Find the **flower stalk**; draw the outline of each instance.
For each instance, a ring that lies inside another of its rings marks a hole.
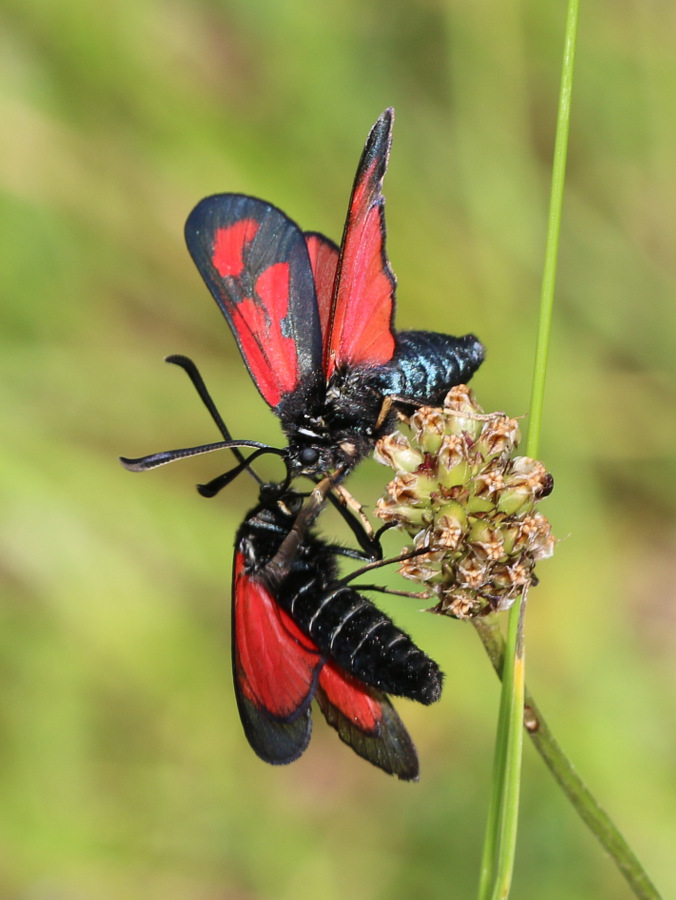
[[[622,873],[638,900],[661,900],[661,896],[632,850],[614,823],[589,790],[558,743],[527,686],[524,693],[524,727],[533,744],[566,796],[580,816],[608,853]],[[497,617],[475,618],[472,622],[498,676],[502,679],[506,645]]]

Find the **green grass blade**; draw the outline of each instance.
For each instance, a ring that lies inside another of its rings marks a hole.
[[[525,678],[523,627],[525,606],[525,602],[519,604],[520,616],[510,618],[503,672],[503,689],[499,714],[491,798],[482,861],[479,900],[494,900],[508,896],[515,854],[519,800],[521,759],[523,738],[522,728]]]
[[[529,456],[536,457],[538,453],[544,402],[545,381],[550,338],[562,207],[569,128],[579,4],[579,0],[569,0],[564,47],[562,74],[554,153],[547,239],[541,293],[539,326],[537,339],[526,451]]]
[[[523,732],[523,715],[525,668],[523,629],[525,603],[523,599],[514,605],[510,613],[493,776],[493,785],[483,854],[479,896],[480,900],[504,898],[508,897],[515,857]],[[541,295],[539,325],[531,400],[527,455],[537,457],[543,409],[545,382],[551,327],[569,126],[579,5],[579,0],[569,0],[565,34],[561,84],[555,144],[546,250]]]
[[[636,856],[611,819],[592,794],[557,741],[531,693],[525,688],[525,700],[528,710],[528,732],[534,746],[573,806],[615,863],[638,900],[661,900],[661,895]],[[497,674],[502,679],[506,648],[505,640],[495,619],[484,618],[472,621]]]

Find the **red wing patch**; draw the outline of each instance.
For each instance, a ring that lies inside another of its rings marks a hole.
[[[238,552],[235,558],[234,587],[234,630],[236,657],[237,687],[242,696],[251,701],[259,709],[278,721],[291,720],[310,703],[314,693],[318,671],[324,661],[316,647],[298,628],[290,617],[276,602],[265,585],[246,573],[243,555]]]
[[[339,249],[331,240],[317,233],[306,233],[305,235],[314,279],[320,319],[323,346],[326,350],[328,340],[329,326],[337,270],[339,261]]]
[[[320,672],[316,698],[328,723],[337,730],[339,737],[360,756],[387,772],[405,780],[417,780],[419,776],[419,765],[415,747],[404,725],[385,694],[364,684],[333,663],[328,661]]]
[[[243,219],[227,227],[218,229],[215,235],[213,243],[212,259],[214,266],[222,278],[230,277],[241,278],[244,270],[243,250],[253,240],[260,226],[258,222],[250,219]]]
[[[240,346],[250,368],[259,374],[255,380],[260,391],[269,404],[275,408],[283,395],[293,390],[298,380],[298,360],[294,338],[283,336],[282,325],[288,311],[289,273],[287,263],[277,263],[261,274],[253,287],[252,296],[242,298],[232,310],[231,315],[233,326],[237,333]]]
[[[329,341],[325,345],[324,367],[328,378],[336,367],[342,365],[375,365],[390,362],[395,348],[393,326],[396,279],[387,258],[382,182],[386,171],[391,141],[393,111],[389,108],[380,117],[371,131],[361,158],[354,184],[342,241],[336,289],[334,294]]]
[[[335,707],[363,733],[377,736],[380,731],[382,716],[382,710],[374,691],[341,668],[334,663],[328,662],[323,668],[319,677],[319,684],[330,703]]]
[[[318,676],[323,660],[315,647],[298,629],[290,618],[279,606],[264,585],[246,572],[243,554],[236,551],[233,576],[232,657],[235,693],[241,721],[247,738],[254,752],[263,760],[272,764],[287,764],[298,758],[308,746],[312,725],[310,705],[315,694]]]
[[[275,409],[284,396],[294,391],[304,377],[319,370],[323,356],[321,329],[312,270],[304,235],[284,213],[266,202],[242,195],[222,194],[205,198],[192,211],[185,225],[186,244],[199,272],[229,323],[251,376],[267,403]]]

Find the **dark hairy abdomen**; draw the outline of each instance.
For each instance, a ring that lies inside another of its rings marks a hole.
[[[409,331],[397,333],[395,354],[391,362],[379,372],[379,386],[384,394],[392,394],[415,401],[417,405],[429,404],[438,407],[452,386],[468,382],[483,360],[485,353],[483,344],[472,334],[457,337],[424,331]]]
[[[313,576],[309,569],[291,574],[280,595],[278,602],[288,610],[299,627],[310,636],[320,650],[339,665],[364,682],[387,693],[406,697],[428,704],[438,699],[441,691],[441,674],[437,665],[413,643],[409,636],[395,625],[390,618],[356,590],[347,585],[331,591],[319,566]]]
[[[322,654],[365,683],[386,693],[403,696],[428,705],[440,697],[442,676],[437,664],[415,645],[408,635],[400,629],[373,603],[350,586],[336,586],[337,576],[336,550],[309,530],[290,566],[289,574],[280,582],[270,583],[270,588],[278,604],[288,612],[301,630],[310,637]],[[277,552],[282,541],[295,521],[273,505],[258,510],[244,521],[238,537],[238,545],[246,558],[256,560],[251,576],[266,581],[266,565]]]

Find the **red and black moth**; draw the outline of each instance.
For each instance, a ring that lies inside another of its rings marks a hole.
[[[378,607],[338,576],[336,554],[358,555],[322,541],[308,525],[321,507],[322,501],[301,525],[303,495],[274,485],[262,485],[259,504],[247,515],[237,534],[233,572],[232,653],[235,690],[240,716],[248,742],[259,757],[271,764],[291,763],[301,755],[309,743],[312,726],[310,705],[315,699],[327,721],[356,753],[401,780],[418,780],[419,768],[415,746],[387,695],[392,694],[428,704],[439,699],[443,680],[437,664],[422,652]]]
[[[233,193],[207,197],[191,212],[186,224],[186,243],[199,271],[231,327],[247,367],[263,398],[279,417],[289,445],[284,451],[249,441],[233,441],[185,358],[170,358],[187,370],[225,438],[218,443],[121,461],[132,470],[145,470],[184,457],[224,447],[253,446],[255,453],[200,490],[211,497],[260,452],[274,452],[284,457],[288,474],[284,485],[262,499],[240,527],[236,542],[233,594],[233,662],[238,706],[247,737],[257,754],[271,763],[291,762],[305,750],[311,731],[310,704],[316,698],[327,720],[357,753],[401,779],[418,778],[416,749],[387,696],[394,693],[428,704],[439,697],[442,677],[437,666],[372,603],[337,577],[336,548],[322,541],[291,512],[299,496],[287,488],[292,478],[302,473],[316,480],[330,472],[334,486],[371,450],[378,438],[394,429],[399,409],[440,404],[450,387],[469,380],[483,360],[484,348],[472,334],[460,338],[428,332],[395,332],[394,325],[396,280],[387,258],[382,184],[390,152],[393,111],[387,109],[374,125],[359,163],[340,249],[323,235],[304,232],[280,210],[265,201]]]
[[[182,355],[167,358],[185,370],[222,435],[220,446],[231,449],[239,464],[216,481],[217,488],[201,486],[201,493],[209,497],[244,469],[260,483],[259,503],[245,518],[237,533],[233,566],[232,655],[235,690],[240,717],[249,743],[260,758],[275,765],[297,760],[309,743],[312,725],[310,706],[315,699],[328,722],[359,755],[402,780],[417,780],[419,771],[416,748],[387,695],[401,695],[428,705],[439,698],[443,679],[436,663],[428,657],[370,601],[338,576],[337,556],[376,560],[365,569],[380,565],[381,547],[331,494],[335,478],[323,478],[303,506],[304,495],[288,487],[289,477],[283,485],[261,483],[249,460],[244,458],[216,407],[194,363]],[[359,541],[362,551],[354,551],[322,541],[311,528],[326,499],[332,500]],[[175,451],[154,456],[166,462],[181,458]]]
[[[396,280],[387,256],[382,184],[389,157],[394,110],[386,109],[371,130],[357,170],[340,249],[321,234],[306,233],[280,210],[264,200],[237,194],[220,194],[204,198],[189,215],[185,228],[187,246],[197,268],[232,329],[247,368],[260,393],[279,418],[289,443],[285,453],[291,474],[322,475],[338,469],[345,475],[372,450],[377,439],[395,428],[397,409],[440,404],[450,387],[469,380],[484,358],[484,346],[472,335],[457,337],[422,331],[396,332],[394,326]],[[147,468],[160,463],[149,459],[146,465],[139,459],[137,468]]]

